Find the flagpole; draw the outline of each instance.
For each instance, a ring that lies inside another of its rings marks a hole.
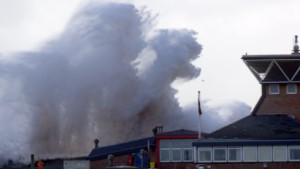
[[[198,91],[198,115],[199,113],[198,126],[199,131],[198,135],[198,139],[201,139],[201,116],[202,114],[200,102],[200,91]]]
[[[200,126],[201,120],[201,116],[199,116],[198,124],[198,128],[199,132],[198,133],[198,139],[201,139],[201,124]]]

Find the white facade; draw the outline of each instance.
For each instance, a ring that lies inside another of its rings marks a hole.
[[[66,169],[90,169],[90,162],[87,160],[64,160],[63,164],[63,168]]]

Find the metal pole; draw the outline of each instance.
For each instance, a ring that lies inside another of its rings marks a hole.
[[[141,162],[141,169],[144,169],[144,156],[145,152],[144,149],[142,149],[140,150]]]
[[[31,169],[34,169],[35,168],[34,161],[34,154],[31,154]]]

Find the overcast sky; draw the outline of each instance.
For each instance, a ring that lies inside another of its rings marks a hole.
[[[179,91],[178,98],[183,106],[195,101],[198,89],[202,91],[202,98],[206,99],[221,100],[229,100],[233,99],[245,102],[253,108],[261,94],[261,89],[259,84],[240,58],[246,53],[251,54],[287,54],[291,53],[294,35],[299,34],[300,30],[300,0],[254,0],[250,1],[242,0],[155,0],[118,0],[121,2],[129,2],[135,4],[138,9],[144,6],[154,14],[159,14],[157,28],[185,28],[195,30],[198,34],[198,40],[203,46],[201,57],[194,63],[203,70],[199,78],[188,83],[176,85]],[[78,8],[88,1],[84,0],[0,0],[0,52],[2,56],[15,52],[36,50],[46,42],[58,36],[63,29],[69,19]]]

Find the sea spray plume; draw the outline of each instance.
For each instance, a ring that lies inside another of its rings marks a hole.
[[[149,28],[145,30],[145,24],[151,25],[153,18],[129,4],[108,3],[104,4],[93,3],[88,5],[78,12],[69,23],[64,32],[56,39],[46,44],[39,52],[21,53],[16,63],[1,63],[1,80],[17,81],[19,85],[16,96],[22,96],[17,107],[19,112],[10,111],[17,116],[20,112],[28,114],[28,119],[23,121],[31,127],[22,136],[29,136],[27,143],[27,152],[18,152],[25,156],[31,153],[35,153],[40,157],[46,157],[68,155],[86,155],[92,147],[93,138],[99,138],[101,146],[149,135],[153,127],[157,125],[163,125],[168,129],[180,128],[185,125],[178,120],[183,114],[175,97],[176,91],[171,85],[177,78],[190,79],[199,76],[199,69],[195,68],[190,62],[198,57],[201,51],[201,46],[196,40],[194,32],[186,30],[157,30],[150,34]],[[148,57],[152,57],[151,63],[147,65]],[[18,142],[14,147],[19,147],[22,143]],[[5,157],[1,150],[0,156]],[[5,96],[11,94],[5,92]]]
[[[25,94],[27,104],[33,114],[31,124],[31,133],[24,133],[25,136],[31,135],[30,141],[26,142],[30,147],[30,153],[34,153],[42,155],[49,155],[77,153],[88,153],[90,146],[90,140],[95,137],[101,136],[102,129],[98,128],[98,123],[105,122],[107,118],[118,118],[131,110],[125,111],[127,105],[125,104],[121,107],[114,106],[117,102],[122,103],[120,96],[130,99],[134,95],[133,89],[137,80],[135,70],[130,63],[138,54],[144,43],[141,37],[140,22],[140,17],[137,13],[137,11],[132,5],[124,4],[106,4],[91,8],[88,6],[76,15],[80,18],[74,18],[70,25],[60,38],[40,50],[43,52],[31,53],[22,53],[17,64],[6,64],[2,63],[2,68],[4,69],[2,78],[6,79],[11,76],[13,80],[20,81],[22,88],[21,93]],[[87,12],[91,10],[99,10],[99,13]],[[109,19],[110,13],[114,15],[114,19]],[[112,130],[115,128],[103,128],[103,130]],[[102,115],[95,116],[96,112]],[[16,147],[20,146],[23,143],[19,143]],[[126,88],[120,88],[123,84]],[[131,19],[132,24],[128,24]],[[128,86],[131,90],[126,90]],[[96,109],[96,105],[101,109]],[[114,124],[119,124],[116,120]]]
[[[30,133],[30,125],[29,125],[31,114],[28,110],[28,106],[24,102],[25,98],[23,94],[21,94],[21,89],[22,87],[19,79],[12,78],[13,75],[5,73],[3,67],[1,67],[0,76],[0,88],[1,86],[0,95],[0,133],[1,137],[0,146],[0,166],[5,163],[6,163],[7,159],[16,159],[21,161],[25,161],[23,154],[21,156],[20,152],[27,152],[29,147],[27,143],[29,139],[27,134],[23,133]],[[10,61],[4,60],[1,56],[1,64],[5,63],[9,65]],[[19,151],[12,151],[17,148],[15,147],[19,147]]]
[[[154,57],[152,63],[145,69],[139,73],[139,77],[142,79],[144,87],[148,93],[148,104],[143,112],[149,109],[152,111],[144,114],[150,114],[148,118],[149,122],[146,124],[152,124],[157,123],[165,125],[166,130],[178,129],[186,125],[177,120],[184,116],[175,96],[177,92],[172,86],[172,83],[179,78],[187,80],[197,77],[200,73],[200,69],[190,63],[198,57],[202,49],[201,45],[197,42],[195,37],[196,33],[190,30],[181,29],[183,30],[157,30],[152,38],[149,39],[147,48],[146,49],[150,55],[145,54],[145,55],[139,57]]]
[[[201,129],[203,132],[210,133],[242,118],[250,114],[251,112],[251,107],[245,103],[240,101],[234,100],[226,100],[226,101],[215,98],[216,99],[211,99],[203,100],[201,104],[201,108],[203,113],[201,116]],[[186,122],[189,126],[193,126],[197,125],[198,121],[192,119],[198,119],[199,117],[198,113],[196,113],[197,109],[197,103],[195,102],[191,105],[187,106],[183,109],[183,113],[187,115],[181,120]]]
[[[125,4],[109,4],[101,5],[89,5],[76,15],[69,25],[62,37],[55,42],[51,43],[44,51],[51,54],[46,58],[59,57],[61,61],[66,61],[61,70],[53,74],[54,83],[58,83],[59,86],[47,87],[43,84],[41,91],[34,90],[38,93],[42,93],[46,90],[53,90],[46,92],[53,94],[53,100],[46,94],[40,95],[36,98],[32,98],[28,92],[29,97],[38,103],[33,104],[37,109],[38,114],[44,113],[42,116],[34,116],[36,121],[40,121],[42,127],[37,128],[33,135],[33,141],[44,139],[44,144],[40,144],[34,149],[42,152],[48,152],[52,154],[56,151],[66,151],[70,153],[82,152],[82,150],[88,151],[87,143],[96,135],[100,136],[106,134],[105,132],[116,133],[114,139],[114,135],[106,140],[102,138],[103,143],[107,143],[115,139],[118,140],[119,133],[121,129],[126,128],[126,126],[120,127],[112,126],[106,123],[107,121],[115,125],[123,125],[125,117],[130,117],[134,109],[130,101],[134,98],[136,88],[139,83],[136,75],[136,70],[131,66],[131,62],[135,59],[143,47],[144,42],[142,36],[140,17],[133,5]],[[42,70],[47,66],[49,62],[44,62],[38,65],[42,71],[35,71],[41,74],[33,77],[41,77],[46,72],[53,73],[53,68],[56,64],[51,64],[47,70]],[[32,80],[28,80],[25,88],[41,84],[37,79],[38,84],[32,84]],[[43,116],[52,116],[46,119],[53,121],[50,123],[44,123]],[[54,123],[58,124],[53,128],[51,127]],[[99,132],[94,133],[93,129]],[[59,75],[62,79],[57,78]],[[47,80],[39,78],[43,81]],[[59,90],[61,86],[63,90]],[[105,122],[103,127],[102,122]]]

